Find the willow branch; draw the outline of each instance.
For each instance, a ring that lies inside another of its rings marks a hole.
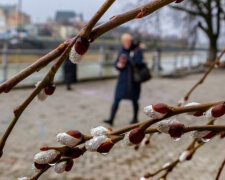
[[[197,112],[201,111],[203,112],[209,109],[209,108],[218,104],[221,104],[225,101],[218,101],[220,102],[215,102],[203,104],[198,105],[194,106],[178,107],[174,107],[170,106],[169,108],[170,110],[166,116],[160,119],[152,119],[142,122],[127,126],[127,127],[111,132],[110,135],[116,135],[120,134],[125,133],[137,127],[144,127],[142,126],[148,127],[154,124],[163,120],[171,117],[177,115],[189,112]]]
[[[105,23],[98,26],[99,27],[94,28],[90,35],[89,39],[92,41],[93,41],[100,36],[105,33],[125,23],[137,18],[141,18],[147,16],[157,10],[175,1],[176,0],[154,0],[144,5],[129,11],[112,17],[109,21]]]
[[[27,107],[41,90],[50,82],[52,82],[56,73],[63,62],[67,57],[70,51],[70,50],[76,41],[77,38],[74,38],[67,47],[55,63],[51,68],[39,85],[35,88],[26,100],[19,106],[14,110],[14,116],[10,124],[3,135],[0,141],[0,158],[1,156],[6,142],[13,129],[17,122],[19,118],[24,111]]]
[[[111,6],[115,1],[116,0],[107,0],[96,13],[91,19],[87,25],[83,28],[80,34],[80,36],[87,38],[89,38],[91,32],[93,28],[99,20]]]
[[[10,124],[3,135],[0,141],[0,157],[2,156],[5,145],[8,138],[16,124],[19,118],[24,111],[27,107],[41,90],[50,82],[54,81],[54,78],[56,73],[63,62],[68,56],[71,49],[75,43],[81,32],[80,31],[79,35],[72,39],[61,54],[58,59],[53,65],[42,81],[40,83],[32,92],[26,100],[19,106],[14,110],[14,116]],[[86,31],[87,31],[91,30],[89,29],[94,26],[101,17],[104,14],[114,1],[108,0],[100,9],[96,14],[90,21],[87,26]],[[39,67],[39,68],[43,67],[43,59],[35,65]],[[35,71],[37,67],[33,67],[34,69],[29,72],[31,73],[35,69]],[[84,31],[81,31],[85,34],[89,34]],[[23,72],[18,76],[22,76]],[[25,74],[27,73],[28,69]],[[13,87],[13,86],[14,85],[10,86]]]
[[[220,54],[214,61],[213,63],[205,73],[201,79],[190,89],[184,97],[184,99],[186,102],[189,98],[191,94],[198,86],[202,84],[210,73],[220,61],[221,57],[224,55],[225,51],[225,48]]]
[[[215,180],[219,180],[220,176],[225,165],[225,158],[219,168],[219,171],[218,172]]]
[[[46,55],[42,57],[26,68],[20,72],[10,79],[0,85],[0,93],[5,92],[7,93],[8,92],[15,86],[20,82],[29,76],[33,73],[40,70],[42,68],[47,65],[61,55],[64,50],[65,50],[68,45],[68,42],[66,41],[60,45],[54,50],[53,50],[49,53]]]

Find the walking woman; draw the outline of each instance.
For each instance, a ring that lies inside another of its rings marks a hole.
[[[132,64],[138,66],[143,64],[142,54],[141,50],[140,52],[135,50],[134,57],[135,58],[131,57],[132,43],[132,37],[131,35],[126,33],[122,35],[121,41],[123,46],[118,55],[118,57],[115,63],[115,66],[119,73],[117,84],[115,92],[114,101],[112,105],[111,112],[109,119],[103,122],[107,123],[112,126],[114,121],[115,116],[119,106],[120,101],[124,99],[128,99],[132,101],[133,107],[133,118],[130,123],[137,123],[138,121],[138,111],[139,107],[138,102],[140,95],[141,88],[140,83],[135,83],[134,80]]]

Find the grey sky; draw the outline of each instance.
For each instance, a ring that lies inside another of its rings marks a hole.
[[[22,10],[31,15],[33,23],[34,22],[43,22],[48,17],[54,17],[54,14],[56,10],[73,10],[79,13],[83,13],[86,20],[90,18],[94,13],[96,10],[105,0],[22,0]],[[117,13],[121,11],[120,5],[122,5],[120,3],[116,2],[106,14],[103,19],[105,20],[109,18],[115,13]],[[0,0],[0,4],[14,4],[18,3],[18,0]]]

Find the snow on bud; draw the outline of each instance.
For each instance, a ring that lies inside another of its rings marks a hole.
[[[17,178],[17,180],[32,180],[30,178],[26,177],[19,177],[21,178]]]
[[[111,129],[103,127],[104,126],[97,126],[99,127],[92,128],[90,133],[92,137],[93,136],[98,136],[105,135],[111,132]]]
[[[130,130],[129,137],[129,141],[133,144],[137,144],[141,143],[145,136],[144,130],[143,130],[140,128],[137,128],[133,129],[131,132]]]
[[[53,163],[56,159],[59,159],[60,154],[55,150],[47,150],[49,151],[44,151],[37,153],[34,157],[34,162],[40,164],[47,164],[51,163],[49,164]]]
[[[182,153],[181,154],[179,157],[179,161],[182,162],[186,161],[188,156],[189,156],[189,151],[185,151]]]
[[[56,137],[57,141],[61,144],[69,147],[74,147],[82,141],[83,137],[83,135],[78,131],[72,130],[70,131],[69,131],[65,133],[58,133]]]
[[[82,57],[82,56],[77,53],[74,48],[75,47],[73,47],[70,52],[69,57],[70,61],[74,64],[77,64],[81,61]]]
[[[100,136],[96,136],[89,140],[85,142],[85,148],[89,151],[95,152],[96,151],[102,153],[108,153],[112,147],[113,146],[113,142],[109,138],[104,135]]]
[[[57,163],[54,165],[54,171],[59,174],[64,172],[66,168],[67,162],[65,161]]]
[[[38,94],[37,96],[40,101],[42,101],[46,100],[46,99],[48,96],[45,92],[43,88]],[[38,81],[35,86],[37,87],[41,82],[42,81]]]
[[[211,108],[205,112],[204,115],[207,119],[209,121],[216,119],[212,114],[212,108]]]
[[[176,141],[179,140],[182,135],[183,135],[184,131],[184,124],[183,124],[179,122],[173,122],[170,126],[168,133],[169,133],[172,138]]]
[[[169,111],[169,107],[165,104],[160,103],[162,104],[151,105],[144,108],[144,113],[151,118],[156,119],[160,119],[164,117],[168,112]]]
[[[212,116],[216,118],[223,116],[225,113],[225,108],[224,104],[219,104],[215,106],[214,106],[211,111]]]
[[[90,45],[90,43],[87,39],[80,37],[79,37],[76,42],[74,46],[74,48],[73,46],[70,52],[69,58],[73,64],[74,62],[75,64],[80,62],[82,58],[82,57],[87,51]]]
[[[173,119],[164,120],[159,122],[157,128],[157,130],[163,133],[169,134],[169,130],[172,123],[175,122],[179,122],[175,119],[177,118],[173,118]]]
[[[168,168],[170,165],[170,163],[168,162],[164,164],[162,168]]]

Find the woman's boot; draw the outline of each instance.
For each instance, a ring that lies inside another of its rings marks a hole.
[[[106,123],[112,126],[113,126],[113,122],[118,108],[118,105],[113,105],[111,109],[110,119],[109,117],[109,119],[104,121]]]

